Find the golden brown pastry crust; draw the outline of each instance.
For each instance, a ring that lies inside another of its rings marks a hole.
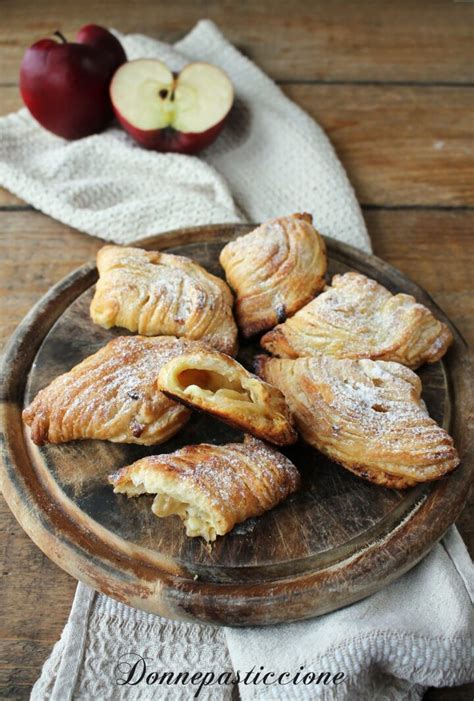
[[[234,354],[237,348],[237,329],[232,313],[233,296],[230,290],[224,281],[209,273],[194,261],[184,257],[130,247],[105,246],[96,254],[99,277],[90,309],[91,317],[94,322],[106,328],[117,326],[148,336],[169,335],[204,341],[224,352]]]
[[[148,445],[160,443],[173,436],[188,420],[190,412],[161,393],[156,386],[159,369],[175,354],[180,353],[188,344],[173,337],[152,338],[135,336],[117,338],[64,374],[58,377],[48,386],[39,392],[31,404],[23,412],[23,420],[31,429],[32,440],[39,445],[46,443],[58,443],[87,438]]]
[[[442,357],[454,338],[446,324],[439,322],[426,307],[420,304],[411,296],[404,294],[393,295],[384,287],[375,281],[359,273],[351,272],[333,277],[332,285],[288,320],[263,336],[261,346],[275,356],[292,358],[316,355],[322,352],[337,358],[367,358],[399,362],[414,369],[425,362],[434,363]]]
[[[291,416],[283,396],[279,390],[263,382],[232,358],[210,348],[208,349],[191,349],[174,358],[161,368],[158,378],[158,388],[168,396],[192,408],[209,413],[226,422],[269,442],[279,445],[286,445],[296,441],[297,435],[293,427]]]
[[[159,518],[177,514],[186,525],[186,534],[191,537],[200,536],[209,542],[215,540],[217,535],[225,535],[237,524],[251,517],[259,516],[282,501],[300,486],[300,478],[297,469],[287,458],[266,444],[250,436],[246,436],[244,442],[217,446],[205,444],[187,446],[170,454],[146,457],[110,476],[109,481],[114,487],[114,492],[135,496],[142,494],[156,494],[152,509]]]
[[[422,482],[438,479],[456,467],[459,459],[451,437],[430,418],[421,397],[421,382],[417,375],[406,367],[394,362],[364,360],[339,360],[323,354],[312,358],[280,359],[259,356],[256,361],[258,372],[263,378],[281,389],[293,414],[298,430],[305,441],[356,474],[368,480],[387,487],[404,488]]]
[[[289,216],[269,220],[253,231],[227,244],[220,253],[220,262],[224,269],[228,283],[236,293],[235,311],[239,327],[246,338],[270,328],[293,314],[311,299],[324,285],[324,277],[327,266],[325,242],[312,225],[312,217],[308,214],[294,214]]]

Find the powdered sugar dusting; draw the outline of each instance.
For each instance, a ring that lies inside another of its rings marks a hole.
[[[59,442],[81,438],[105,439],[120,442],[151,443],[160,442],[174,434],[189,417],[188,410],[169,399],[157,389],[157,377],[162,366],[189,346],[189,342],[170,337],[149,338],[137,336],[116,338],[68,372],[58,377],[46,388],[40,392],[24,413],[25,421],[31,426],[33,439],[37,442]]]
[[[300,358],[296,360],[268,359],[263,366],[263,376],[282,390],[295,418],[298,429],[306,441],[337,461],[361,474],[365,470],[381,475],[385,472],[398,476],[421,481],[438,477],[456,466],[459,460],[451,437],[430,418],[421,397],[421,381],[411,370],[397,363],[366,360],[339,360],[323,354],[312,358]]]
[[[183,336],[194,339],[204,339],[223,352],[234,353],[235,349],[237,330],[232,314],[232,295],[226,283],[209,273],[191,259],[166,253],[150,252],[137,248],[121,248],[117,246],[105,246],[98,254],[99,279],[91,306],[91,316],[95,322],[106,327],[121,326],[147,336],[164,335]]]
[[[299,486],[299,475],[297,470],[287,458],[258,439],[247,437],[243,443],[231,443],[220,446],[206,444],[190,445],[168,454],[144,458],[114,475],[114,482],[118,481],[122,473],[134,484],[134,475],[138,479],[143,480],[142,475],[153,472],[169,474],[173,485],[176,481],[187,493],[194,493],[198,504],[208,503],[209,508],[220,513],[231,526],[250,517],[257,516],[276,505]]]
[[[379,283],[359,273],[351,272],[341,275],[334,275],[331,286],[278,328],[276,335],[269,333],[262,344],[273,353],[285,356],[289,345],[294,356],[307,356],[322,352],[341,358],[356,358],[363,357],[400,362],[414,368],[427,361],[435,361],[445,352],[452,339],[450,332],[446,325],[436,319],[428,309],[406,294],[393,295]],[[281,335],[285,338],[286,344],[280,343]]]

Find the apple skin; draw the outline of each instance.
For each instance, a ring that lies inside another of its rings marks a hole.
[[[38,41],[25,52],[20,69],[20,89],[23,100],[33,117],[45,128],[59,136],[72,140],[100,132],[111,122],[113,115],[109,94],[109,84],[115,70],[126,61],[125,53],[118,40],[106,29],[89,24],[78,32],[79,42],[61,43],[48,38]]]
[[[103,27],[94,24],[90,24],[81,28],[76,35],[76,42],[96,48],[100,54],[100,59],[105,70],[108,70],[111,79],[114,73],[120,65],[126,62],[127,58],[124,50],[119,40],[113,34]]]
[[[167,127],[163,129],[143,130],[137,128],[132,125],[115,109],[116,117],[127,133],[138,143],[146,149],[153,150],[160,152],[178,153],[191,155],[197,153],[211,144],[217,137],[222,130],[227,120],[228,114],[220,122],[204,132],[197,133],[189,132],[181,132],[176,130],[172,127]]]

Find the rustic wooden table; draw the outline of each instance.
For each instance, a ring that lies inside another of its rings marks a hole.
[[[375,252],[426,288],[471,343],[474,339],[474,314],[472,288],[474,262],[473,229],[474,222],[473,55],[474,4],[466,0],[377,2],[370,0],[307,0],[213,1],[177,0],[173,3],[151,0],[129,3],[124,0],[83,0],[70,6],[59,0],[3,0],[0,9],[0,110],[3,115],[21,106],[17,85],[19,62],[26,46],[57,29],[70,36],[83,24],[94,22],[129,32],[144,32],[169,42],[178,39],[201,17],[211,17],[232,41],[278,82],[286,94],[310,113],[326,130],[350,176],[360,199]],[[68,616],[76,582],[42,555],[20,528],[1,499],[2,559],[0,645],[0,699],[25,699]],[[101,242],[47,217],[0,188],[0,274],[2,298],[0,338],[6,340],[29,309],[50,286],[79,265],[93,258]],[[427,691],[427,700],[473,699],[472,687]],[[474,509],[471,502],[457,522],[465,541],[473,548]]]

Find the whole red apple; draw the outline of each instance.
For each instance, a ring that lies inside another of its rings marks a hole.
[[[110,86],[110,93],[115,114],[124,128],[135,140],[146,148],[163,152],[194,153],[204,148],[214,141],[222,129],[232,106],[234,94],[232,84],[226,74],[216,66],[202,62],[189,63],[178,75],[174,75],[166,65],[157,60],[141,59],[125,63],[115,73]]]
[[[77,139],[103,130],[111,121],[113,114],[109,93],[109,83],[116,69],[126,61],[126,55],[118,39],[106,29],[95,25],[87,25],[78,32],[75,42],[69,43],[60,33],[56,33],[60,40],[44,39],[37,42],[26,51],[22,60],[20,72],[20,91],[25,104],[35,119],[48,130],[67,139]]]

